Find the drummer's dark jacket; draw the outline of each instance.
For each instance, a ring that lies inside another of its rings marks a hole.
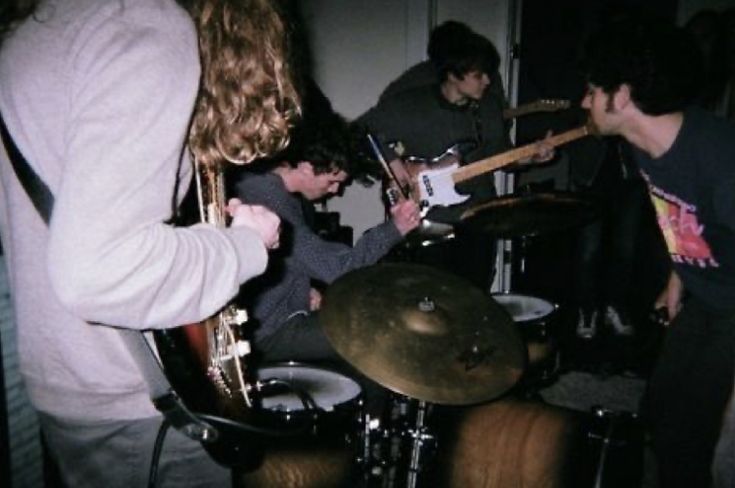
[[[281,177],[271,172],[263,173],[243,172],[235,186],[237,195],[245,203],[266,206],[278,215],[282,222],[280,245],[277,250],[272,251],[266,272],[261,276],[249,281],[244,287],[242,295],[247,301],[246,305],[251,315],[259,324],[255,331],[255,342],[271,335],[290,318],[296,314],[309,312],[310,299],[309,295],[313,280],[328,284],[347,272],[376,262],[401,240],[402,236],[392,222],[385,222],[367,231],[356,243],[354,247],[322,239],[307,224],[302,206],[303,200],[300,196],[288,192]]]

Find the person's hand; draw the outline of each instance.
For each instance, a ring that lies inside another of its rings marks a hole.
[[[263,241],[264,245],[269,249],[275,249],[279,246],[280,228],[280,218],[273,212],[265,207],[258,205],[245,205],[238,199],[233,198],[229,200],[226,210],[232,218],[231,226],[245,226],[249,227],[257,232]]]
[[[395,180],[392,177],[388,179],[388,188],[402,198],[405,196],[404,192],[411,193],[413,182],[411,176],[404,163],[401,159],[394,159],[389,164],[392,173]]]
[[[409,232],[414,229],[420,224],[421,218],[418,206],[413,200],[401,200],[390,208],[393,223],[402,235],[403,237]]]
[[[681,309],[681,299],[683,292],[683,285],[680,278],[673,270],[670,274],[667,284],[654,303],[654,309],[657,310],[661,309],[666,311],[667,318],[661,321],[662,325],[668,326]]]
[[[314,312],[320,309],[322,300],[322,295],[319,290],[314,288],[310,288],[309,295],[309,303],[310,311]]]
[[[554,158],[555,154],[555,150],[554,146],[550,143],[550,139],[552,135],[552,131],[547,131],[545,138],[536,142],[535,145],[536,152],[531,159],[534,163],[542,163],[547,162]]]

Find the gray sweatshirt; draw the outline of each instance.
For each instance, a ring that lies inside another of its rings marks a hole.
[[[189,16],[171,0],[59,0],[43,3],[34,18],[24,23],[6,39],[0,52],[0,110],[20,150],[55,195],[55,206],[49,229],[35,211],[0,148],[0,229],[9,269],[18,333],[20,367],[33,404],[41,411],[70,419],[106,420],[138,418],[155,415],[144,381],[116,331],[108,325],[141,329],[163,328],[200,321],[216,312],[234,296],[240,284],[265,270],[268,255],[257,233],[244,227],[219,229],[204,224],[176,229],[162,223],[171,216],[177,178],[183,194],[191,179],[191,168],[183,147],[196,95],[200,71],[195,30]]]

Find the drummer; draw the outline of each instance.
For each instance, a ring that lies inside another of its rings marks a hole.
[[[411,87],[401,90],[394,89],[400,81],[392,83],[393,89],[382,97],[377,105],[357,119],[358,123],[365,126],[385,143],[399,140],[405,150],[401,157],[418,157],[431,160],[456,143],[473,148],[463,157],[464,161],[471,162],[502,152],[511,147],[502,113],[504,106],[501,89],[489,90],[491,83],[501,83],[496,75],[500,60],[497,50],[490,41],[460,22],[447,21],[434,29],[430,36],[428,52],[435,73],[422,84],[411,82]],[[489,290],[492,279],[494,258],[494,239],[489,236],[459,236],[435,251],[428,247],[425,251],[425,264],[436,265],[463,276],[485,291]],[[437,222],[455,224],[465,209],[496,195],[492,174],[485,174],[469,181],[459,190],[471,193],[472,197],[467,203],[447,208],[436,208],[429,211],[428,218]],[[540,143],[538,153],[532,159],[537,162],[549,161],[554,155],[553,147]],[[391,165],[396,173],[402,173],[397,154]],[[410,77],[411,70],[401,77]]]
[[[367,231],[354,247],[322,239],[308,226],[302,205],[335,195],[355,169],[350,160],[348,127],[344,120],[332,110],[329,102],[314,85],[314,90],[305,101],[304,118],[293,134],[289,149],[278,158],[264,165],[263,172],[244,171],[235,185],[237,196],[244,202],[266,206],[281,217],[282,225],[280,248],[274,252],[269,267],[263,275],[249,283],[242,293],[251,316],[259,323],[254,334],[254,345],[264,361],[314,361],[339,359],[317,321],[321,296],[313,285],[315,281],[327,285],[348,271],[375,263],[407,234],[419,224],[420,218],[417,206],[413,201],[403,200],[390,209],[391,219]]]

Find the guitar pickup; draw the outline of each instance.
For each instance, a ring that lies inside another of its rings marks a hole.
[[[430,178],[426,175],[422,175],[422,181],[427,194],[430,197],[434,195],[434,191],[432,187]]]

